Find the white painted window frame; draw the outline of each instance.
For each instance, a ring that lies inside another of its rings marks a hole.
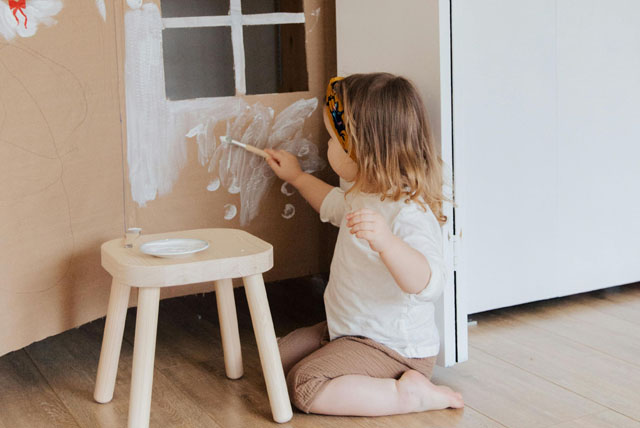
[[[245,52],[244,50],[243,29],[244,25],[273,25],[284,24],[305,23],[305,16],[304,12],[296,13],[271,13],[242,15],[241,0],[230,0],[230,9],[228,15],[214,16],[181,17],[165,18],[162,19],[163,25],[163,29],[172,28],[189,28],[230,26],[231,30],[234,64],[236,95],[242,95],[246,94]]]

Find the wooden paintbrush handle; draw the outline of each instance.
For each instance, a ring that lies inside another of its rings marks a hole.
[[[247,144],[244,148],[248,151],[256,154],[263,157],[263,158],[267,159],[270,157],[267,153],[260,149],[251,145]]]

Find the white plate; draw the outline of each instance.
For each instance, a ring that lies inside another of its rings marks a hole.
[[[171,239],[164,239],[146,242],[139,247],[141,252],[152,256],[168,258],[183,257],[202,251],[208,248],[209,246],[208,242],[199,239],[177,238]]]

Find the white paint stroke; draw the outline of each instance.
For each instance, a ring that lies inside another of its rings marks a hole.
[[[305,13],[265,13],[263,14],[251,14],[242,16],[242,25],[258,25],[281,24],[305,23]]]
[[[235,205],[231,204],[227,204],[225,205],[224,206],[224,218],[225,220],[229,220],[233,219],[236,215],[237,213],[237,209]]]
[[[287,182],[283,182],[283,183],[281,186],[281,193],[282,193],[287,196],[291,196],[296,193],[294,189],[289,189],[289,185]]]
[[[57,21],[52,17],[59,13],[62,9],[63,5],[61,0],[31,0],[26,2],[26,7],[15,9],[15,16],[13,11],[5,1],[0,2],[0,34],[7,40],[11,40],[17,35],[21,37],[30,37],[36,34],[39,25],[42,24],[49,26],[54,25]]]
[[[137,9],[141,8],[143,1],[144,0],[127,0],[127,2],[128,6],[132,9]]]
[[[310,137],[303,136],[303,128],[306,120],[317,107],[319,101],[315,98],[297,101],[282,111],[274,118],[273,110],[259,103],[249,106],[231,122],[228,122],[226,135],[240,142],[251,144],[259,148],[276,148],[286,150],[294,154],[305,153],[305,156],[299,157],[301,168],[307,171],[314,172],[325,167],[325,161],[319,156],[317,146],[311,142]],[[239,182],[240,190],[240,225],[246,225],[257,216],[262,198],[273,182],[275,175],[264,159],[228,144],[220,144],[216,149],[209,165],[209,170],[220,177],[222,186],[233,189]]]
[[[207,187],[207,190],[212,192],[218,190],[220,186],[220,182],[219,178],[215,178],[215,179],[211,181]]]
[[[292,218],[295,214],[295,208],[292,204],[288,203],[287,205],[286,203],[284,210],[281,215],[283,218],[287,219],[287,220]]]
[[[231,26],[231,17],[228,15],[222,15],[218,16],[205,16],[183,17],[177,17],[163,18],[162,21],[164,28],[187,28],[208,27]]]
[[[105,20],[106,22],[106,8],[104,0],[95,0],[96,6],[104,22]]]
[[[297,155],[299,157],[303,157],[308,155],[310,151],[309,146],[302,146],[298,152]]]
[[[125,80],[127,127],[127,155],[132,196],[142,207],[147,201],[155,199],[157,194],[166,194],[171,190],[180,170],[186,164],[186,151],[180,139],[171,138],[163,126],[169,122],[169,114],[166,102],[163,74],[156,71],[163,68],[162,53],[162,33],[160,13],[156,5],[150,2],[139,9],[128,11],[125,16]],[[150,120],[156,125],[150,126]]]
[[[241,188],[238,177],[235,175],[232,179],[232,183],[229,185],[227,189],[228,193],[233,194],[238,194],[241,192]]]
[[[232,47],[234,59],[235,82],[236,88],[236,94],[242,95],[246,94],[245,57],[242,20],[241,0],[230,0],[230,6],[229,15],[231,19],[231,29]]]
[[[307,31],[311,34],[318,24],[320,16],[321,8],[319,7],[310,13],[311,16],[315,18],[315,20],[313,24],[309,30]]]
[[[196,108],[195,104],[189,109],[173,109],[172,113],[178,117],[187,117],[190,121],[194,119],[200,122],[195,126],[191,128],[185,136],[189,138],[196,137],[196,141],[198,146],[198,157],[199,163],[203,166],[207,165],[214,152],[217,145],[217,139],[214,132],[216,126],[219,121],[227,120],[240,113],[244,107],[248,107],[244,101],[237,99],[222,101],[218,99],[217,104],[208,106],[201,110]],[[175,105],[175,102],[169,102],[170,107]]]
[[[200,16],[178,17],[162,18],[164,28],[186,28],[209,27],[229,26],[233,25],[233,18],[229,15],[222,15],[218,16]],[[274,25],[281,24],[304,23],[305,19],[304,13],[267,13],[261,14],[241,15],[240,21],[238,21],[240,25]]]
[[[185,136],[189,138],[200,135],[204,133],[204,124],[199,124],[197,125],[191,129],[189,131]]]

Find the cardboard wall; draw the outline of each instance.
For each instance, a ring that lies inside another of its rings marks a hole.
[[[214,192],[206,190],[212,175],[198,163],[198,146],[190,140],[185,143],[186,161],[170,191],[141,206],[132,198],[127,157],[124,61],[125,55],[124,16],[131,9],[124,1],[106,2],[104,21],[95,1],[65,0],[52,26],[40,25],[32,37],[0,38],[0,355],[100,317],[106,313],[110,278],[100,265],[100,246],[102,242],[122,236],[126,227],[140,226],[145,234],[208,227],[240,227],[274,245],[275,267],[265,276],[268,281],[327,271],[332,247],[327,226],[320,223],[316,214],[298,194],[287,196],[280,191],[280,182],[276,179],[263,199],[258,216],[246,225],[240,225],[238,217],[229,221],[222,217],[224,204],[238,204],[238,195],[221,190]],[[304,4],[309,92],[244,96],[249,105],[259,102],[273,109],[276,114],[297,100],[323,96],[326,80],[335,73],[335,15],[333,2],[306,0]],[[318,108],[305,122],[305,131],[324,157],[327,140]],[[212,290],[211,284],[163,290],[163,297]],[[296,206],[296,215],[287,221],[280,215],[286,202]],[[327,168],[317,174],[328,180],[334,179]]]

